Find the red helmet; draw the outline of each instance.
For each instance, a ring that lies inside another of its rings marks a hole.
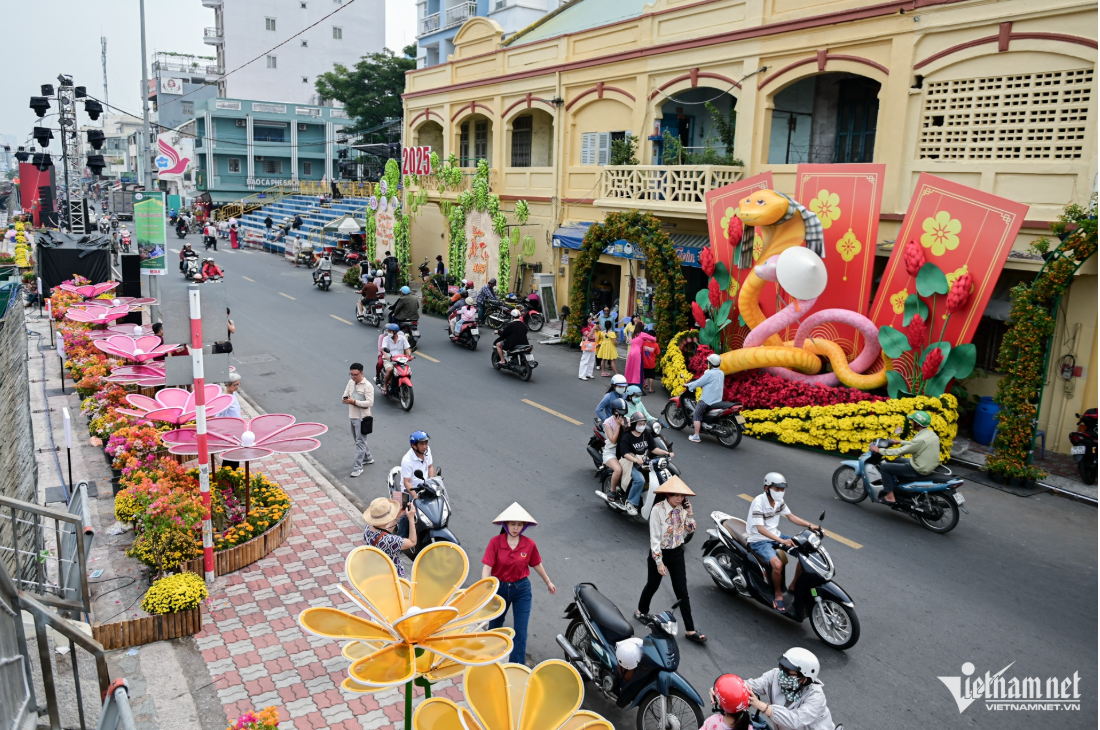
[[[735,674],[726,674],[719,677],[714,684],[714,692],[717,698],[716,709],[729,714],[737,714],[745,711],[749,706],[750,691],[745,681]]]

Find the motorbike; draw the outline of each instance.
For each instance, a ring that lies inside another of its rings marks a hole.
[[[392,498],[405,504],[411,498],[415,509],[416,517],[415,527],[417,538],[416,547],[403,552],[410,560],[414,560],[423,549],[434,543],[447,542],[459,545],[459,540],[447,527],[451,513],[451,507],[446,488],[442,479],[442,469],[437,469],[434,477],[425,479],[422,470],[414,470],[414,476],[423,481],[415,488],[416,496],[412,497],[405,489],[401,477],[401,468],[399,464],[391,469],[387,478],[387,484]],[[409,535],[408,521],[403,515],[399,522],[396,534],[407,539]]]
[[[418,325],[418,320],[405,320],[396,322],[404,333],[409,342],[411,350],[415,352],[417,348],[417,343],[420,337]]]
[[[617,492],[617,499],[609,498],[612,472],[603,462],[602,454],[606,441],[601,421],[596,417],[592,435],[587,446],[587,451],[592,459],[596,469],[594,477],[599,481],[601,486],[594,494],[600,498],[613,510],[622,513],[626,513],[625,495],[629,490],[629,481],[624,478]],[[656,489],[673,475],[680,476],[680,471],[668,457],[660,457],[648,460],[644,466],[632,465],[633,469],[642,468],[646,479],[646,485],[643,491],[642,504],[639,513],[642,518],[647,520],[655,500]],[[664,426],[658,420],[650,420],[647,424],[647,430],[654,440],[656,447],[666,451],[671,451],[671,442],[667,442],[661,435]]]
[[[422,282],[426,282],[430,277],[430,269],[427,257],[425,259],[418,267],[419,274],[422,280]]]
[[[323,290],[328,291],[332,282],[332,273],[330,269],[319,270],[313,272],[313,284],[319,287]]]
[[[414,400],[410,361],[413,357],[402,355],[392,355],[393,370],[390,379],[388,388],[384,386],[385,376],[380,355],[376,375],[376,383],[382,394],[388,397],[397,399],[402,409],[407,412],[411,410]]]
[[[505,352],[506,361],[501,362],[496,347],[492,347],[491,360],[492,367],[499,371],[503,369],[516,374],[524,381],[529,381],[534,369],[538,364],[532,353],[532,346],[530,344],[521,346]]]
[[[675,603],[670,610],[643,617],[643,623],[650,632],[643,640],[642,660],[631,676],[625,677],[619,667],[615,649],[616,643],[633,636],[634,629],[611,600],[601,594],[593,583],[581,583],[574,588],[574,600],[566,609],[564,618],[569,621],[566,632],[556,636],[556,641],[563,651],[567,662],[573,666],[585,680],[592,682],[601,693],[620,708],[638,709],[637,726],[638,730],[686,730],[700,727],[703,723],[703,700],[689,682],[677,672],[681,654],[677,645],[678,624],[674,612],[680,602]]]
[[[183,239],[187,237],[188,233],[186,226],[177,226],[175,229],[176,234],[179,239]]]
[[[190,257],[184,257],[182,264],[182,271],[185,279],[193,280],[195,276],[199,274],[200,268],[200,259],[196,256],[192,256]]]
[[[474,321],[462,321],[459,326],[459,331],[457,335],[453,332],[452,326],[448,325],[447,330],[450,341],[456,344],[464,346],[468,348],[472,351],[476,350],[480,337],[478,324]]]
[[[485,307],[484,316],[485,324],[493,329],[497,329],[511,321],[511,316],[510,312],[513,307],[501,301],[487,301]]]
[[[878,466],[884,459],[882,454],[867,450],[856,460],[843,460],[832,476],[833,489],[839,498],[848,503],[859,504],[871,493],[872,500],[913,517],[926,529],[938,533],[949,533],[958,523],[960,510],[967,513],[964,496],[956,491],[965,483],[962,478],[952,475],[951,470],[941,464],[933,474],[908,482],[899,482],[894,491],[896,502],[892,503],[882,501],[883,489],[882,476]],[[871,443],[882,449],[889,448],[892,444],[890,439],[880,438]]]
[[[1083,484],[1095,484],[1097,480],[1097,408],[1087,409],[1084,414],[1074,414],[1078,417],[1077,430],[1068,434],[1071,444],[1070,453],[1077,465]]]
[[[545,324],[545,317],[541,309],[541,301],[537,293],[533,292],[521,300],[515,293],[509,294],[505,299],[505,303],[509,316],[511,309],[520,309],[521,316],[529,331],[537,332],[541,330]]]
[[[308,268],[312,268],[317,263],[312,248],[302,248],[297,254],[295,258],[295,266],[304,265]]]
[[[742,404],[728,401],[720,401],[709,406],[702,419],[700,434],[709,434],[715,436],[719,443],[728,448],[736,448],[742,440],[742,430],[746,419],[740,415]],[[663,411],[664,420],[673,428],[680,430],[692,424],[696,401],[693,393],[685,392],[680,395],[672,397],[666,405]]]
[[[204,249],[209,250],[211,246],[216,246],[217,240],[216,236],[204,235],[203,236]]]
[[[101,218],[98,223],[98,228],[100,233],[105,235],[110,232],[110,221],[106,218]]]
[[[853,601],[833,580],[836,570],[831,557],[822,543],[823,531],[806,530],[791,538],[794,547],[777,549],[777,554],[786,569],[790,555],[798,559],[802,569],[793,594],[784,593],[785,612],[780,612],[773,607],[774,591],[771,566],[749,548],[746,522],[718,510],[710,515],[716,526],[707,530],[708,540],[703,544],[704,567],[716,585],[723,589],[756,601],[798,623],[810,617],[813,630],[820,640],[835,649],[844,650],[856,645],[860,635],[860,625]],[[819,522],[826,516],[822,511]]]
[[[120,244],[123,252],[128,253],[130,249],[131,237],[129,232],[124,232],[120,237]]]
[[[361,322],[365,321],[378,328],[386,316],[386,307],[384,299],[377,299],[370,303],[369,307],[365,308],[360,297],[356,304],[356,309],[355,314],[357,321]]]

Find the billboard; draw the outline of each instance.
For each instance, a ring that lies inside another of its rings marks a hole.
[[[183,80],[179,78],[161,78],[159,93],[165,95],[182,95],[184,92],[184,87]]]
[[[140,268],[143,273],[151,275],[162,275],[166,273],[166,234],[165,193],[161,191],[139,191],[133,193],[135,232],[140,260]]]

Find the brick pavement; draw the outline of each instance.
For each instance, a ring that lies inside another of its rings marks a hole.
[[[328,495],[291,456],[275,456],[253,464],[286,490],[293,502],[293,530],[285,542],[263,560],[219,579],[211,595],[211,610],[203,631],[195,636],[229,723],[247,711],[277,705],[282,728],[350,730],[385,728],[403,729],[403,696],[399,689],[361,695],[340,689],[349,662],[341,654],[341,642],[306,634],[297,624],[297,615],[308,606],[330,606],[353,612],[357,609],[337,588],[345,578],[343,568],[346,555],[361,542],[362,526]],[[433,684],[433,694],[461,701],[460,678]],[[423,697],[417,688],[417,703]]]

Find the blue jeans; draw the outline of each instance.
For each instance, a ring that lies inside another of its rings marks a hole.
[[[510,605],[513,611],[513,624],[515,632],[512,651],[509,657],[509,662],[525,664],[528,623],[532,607],[532,591],[529,577],[522,580],[510,583],[500,582],[497,593],[505,600],[505,610],[500,616],[489,622],[489,629],[500,628],[503,624]]]
[[[641,507],[641,496],[646,482],[645,477],[641,471],[637,467],[631,469],[631,486],[628,493],[627,500],[636,507]]]
[[[750,542],[749,544],[751,549],[766,562],[770,562],[771,559],[777,557],[776,548],[781,545],[779,542],[768,540],[764,541]],[[780,537],[785,540],[790,539],[787,535],[780,533]]]

